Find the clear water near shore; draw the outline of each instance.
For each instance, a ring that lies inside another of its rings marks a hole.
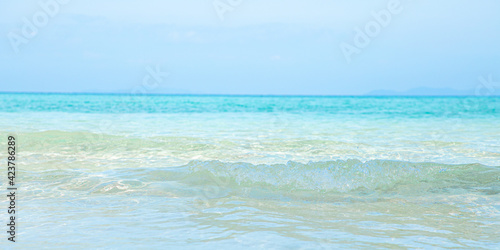
[[[0,139],[12,134],[17,137],[19,163],[19,222],[17,247],[132,248],[160,247],[181,248],[294,248],[307,249],[401,247],[421,248],[440,247],[493,249],[500,246],[500,98],[446,97],[409,98],[387,97],[245,97],[213,96],[165,96],[0,94]],[[6,188],[6,178],[1,179],[2,188]]]

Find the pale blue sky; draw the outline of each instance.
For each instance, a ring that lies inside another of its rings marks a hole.
[[[43,26],[43,9],[38,3],[52,0],[30,0],[12,1],[0,0],[0,86],[0,91],[77,92],[128,92],[140,86],[149,68],[158,67],[169,74],[159,86],[146,90],[152,93],[244,94],[341,95],[357,95],[380,89],[402,91],[419,87],[474,89],[479,84],[478,77],[492,74],[495,81],[500,79],[500,2],[495,0],[463,1],[400,0],[399,13],[391,13],[391,19],[385,27],[379,24],[380,30],[365,47],[360,49],[347,60],[340,46],[343,42],[354,46],[355,28],[365,29],[366,24],[376,21],[371,12],[387,11],[390,0],[381,1],[271,0],[243,0],[220,18],[213,5],[214,0],[146,0],[142,1],[120,0],[71,0],[54,10],[45,27],[39,27],[37,33],[29,33],[30,39],[23,36],[24,18],[32,21],[38,15]],[[224,4],[232,0],[218,0]]]

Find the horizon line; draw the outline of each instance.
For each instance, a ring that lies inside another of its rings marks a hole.
[[[399,95],[381,95],[359,94],[344,95],[340,94],[324,95],[307,94],[303,95],[295,94],[204,94],[182,93],[143,93],[137,94],[118,92],[55,92],[23,91],[0,91],[0,94],[30,94],[53,95],[121,95],[144,96],[208,96],[244,97],[500,97],[500,95],[482,96],[471,95],[467,94],[463,95],[407,95],[403,94]]]

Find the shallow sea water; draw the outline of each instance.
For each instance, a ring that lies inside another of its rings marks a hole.
[[[163,96],[17,94],[0,94],[0,137],[5,148],[8,134],[17,138],[19,201],[17,248],[88,248],[125,249],[149,248],[202,249],[266,248],[283,249],[393,248],[455,248],[494,249],[500,246],[500,98],[295,97]],[[7,188],[6,175],[0,182],[2,190]],[[4,239],[0,243],[3,248],[13,247]],[[3,199],[0,205],[7,208],[7,201]]]

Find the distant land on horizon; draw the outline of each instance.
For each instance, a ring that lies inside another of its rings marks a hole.
[[[419,87],[415,88],[405,91],[383,90],[376,90],[368,92],[363,96],[476,96],[476,89],[460,90],[449,88],[435,88],[423,87]],[[500,96],[500,90],[496,89],[492,94],[491,92],[489,96]],[[484,89],[482,93],[485,97],[488,90]]]
[[[205,95],[208,96],[212,95],[231,96],[363,96],[367,97],[372,96],[417,96],[476,96],[475,89],[464,90],[460,90],[449,88],[440,88],[418,87],[406,91],[384,90],[385,89],[378,90],[374,90],[364,94],[337,94],[315,95],[276,94],[238,94],[216,93],[202,93],[184,90],[183,89],[163,88],[147,91],[135,89],[124,89],[111,91],[109,90],[105,91],[93,90],[74,92],[35,92],[37,91],[31,92],[8,92],[0,91],[0,93],[16,93],[49,94],[116,94],[120,95],[125,94],[152,95],[192,95],[201,96]],[[488,89],[484,88],[482,91],[482,96],[493,96],[497,97],[500,96],[500,89],[495,89],[494,92],[487,95]]]
[[[305,96],[475,96],[475,89],[459,90],[451,88],[440,88],[422,87],[418,87],[406,91],[384,90],[385,89],[374,90],[364,94],[337,94],[315,95],[302,95]],[[168,88],[160,88],[148,91],[142,94],[163,95],[225,95],[232,96],[230,95],[239,96],[303,96],[299,94],[239,94],[217,93],[206,93],[193,91],[184,89]],[[91,93],[130,94],[132,90],[121,89],[121,90],[98,92],[100,91],[86,91],[86,93]],[[495,92],[489,96],[500,96],[500,89],[495,89]],[[488,92],[487,91],[486,87],[483,92],[484,93]]]

